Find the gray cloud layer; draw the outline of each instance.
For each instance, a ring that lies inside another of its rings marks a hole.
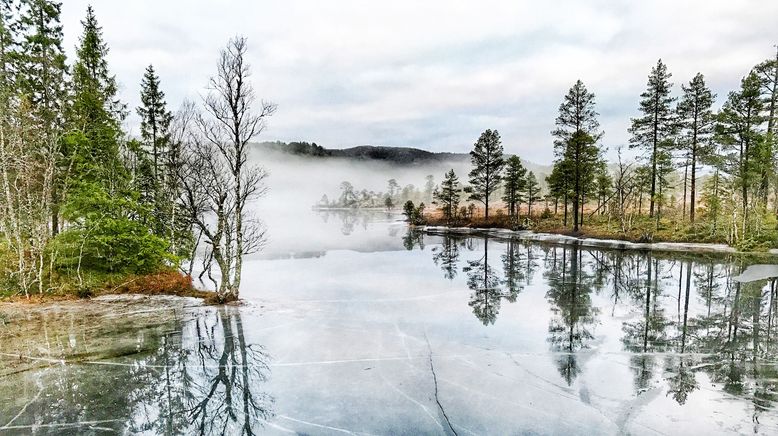
[[[138,84],[145,66],[154,63],[173,108],[185,97],[197,99],[213,70],[218,51],[233,34],[248,36],[254,83],[260,96],[280,105],[264,138],[286,140],[310,140],[331,147],[371,144],[420,147],[433,150],[466,151],[485,128],[499,128],[507,151],[541,163],[552,160],[550,132],[559,102],[572,83],[580,77],[596,95],[606,135],[603,142],[611,148],[628,140],[626,130],[651,67],[660,57],[668,64],[677,88],[701,70],[719,96],[719,104],[754,64],[774,54],[773,44],[778,43],[778,1],[770,0],[534,1],[395,0],[391,2],[295,0],[282,1],[214,0],[91,0],[112,51],[109,60],[122,86],[121,97],[134,108],[138,103]],[[63,7],[66,42],[71,54],[81,29],[79,24],[89,0],[65,0]],[[138,120],[129,119],[131,129]]]

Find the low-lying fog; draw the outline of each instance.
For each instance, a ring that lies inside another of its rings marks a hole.
[[[264,197],[254,203],[252,208],[265,223],[268,230],[268,242],[261,256],[273,257],[300,254],[333,249],[348,249],[357,246],[353,238],[349,238],[343,233],[362,232],[360,245],[364,246],[365,237],[370,238],[370,231],[366,223],[350,222],[353,217],[344,217],[345,212],[332,211],[328,213],[311,210],[325,193],[331,200],[339,198],[341,182],[349,181],[357,191],[365,190],[386,193],[388,180],[394,178],[401,188],[411,183],[423,191],[426,175],[433,175],[436,184],[440,182],[444,173],[453,168],[461,180],[465,180],[470,167],[467,161],[421,165],[398,166],[378,161],[323,157],[306,157],[270,151],[258,150],[252,154],[252,162],[260,163],[270,174],[266,181],[269,191]],[[402,220],[398,214],[385,216],[391,220]],[[382,210],[374,213],[383,214]]]

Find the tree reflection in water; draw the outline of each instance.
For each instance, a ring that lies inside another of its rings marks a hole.
[[[476,317],[485,325],[496,324],[503,301],[520,304],[522,292],[531,282],[536,270],[542,270],[544,282],[541,287],[552,310],[547,339],[562,378],[571,386],[582,371],[579,361],[580,352],[597,340],[594,327],[603,321],[603,312],[609,315],[608,322],[621,317],[620,343],[628,354],[635,395],[660,387],[681,406],[700,388],[699,373],[705,373],[712,383],[725,392],[749,400],[753,406],[755,423],[766,410],[774,413],[778,399],[778,366],[775,325],[778,314],[778,288],[774,280],[740,283],[733,280],[753,260],[732,256],[584,248],[576,245],[561,245],[521,242],[508,238],[444,236],[432,249],[434,263],[442,269],[445,280],[456,280],[459,269],[466,274],[465,284],[471,292],[468,303]],[[463,247],[471,249],[479,244],[478,259],[461,261]],[[490,264],[492,256],[499,256],[503,268]]]
[[[581,371],[578,365],[576,352],[589,347],[589,343],[594,337],[591,328],[595,323],[598,310],[592,307],[591,297],[592,289],[591,277],[584,271],[583,252],[577,245],[552,248],[551,264],[545,275],[548,286],[546,296],[552,307],[552,318],[548,329],[549,335],[548,340],[553,350],[558,353],[556,358],[558,370],[569,386]]]
[[[54,423],[67,428],[93,431],[90,422],[101,422],[100,428],[116,433],[181,434],[234,434],[251,435],[259,433],[268,419],[273,417],[273,398],[262,390],[269,377],[269,356],[260,345],[247,343],[240,311],[236,307],[197,308],[186,320],[172,319],[162,324],[126,326],[117,324],[112,338],[96,338],[97,344],[108,339],[123,343],[134,338],[135,348],[109,351],[120,355],[89,363],[78,364],[79,355],[62,355],[63,359],[75,359],[71,365],[49,367],[39,371],[36,381],[42,392],[22,410],[29,416],[19,416],[14,424]],[[74,323],[58,322],[50,327],[61,328],[75,327]],[[48,330],[55,337],[68,336],[58,331]]]
[[[267,380],[269,375],[268,356],[260,345],[246,343],[240,312],[229,308],[220,308],[216,317],[212,320],[206,317],[200,317],[195,322],[196,350],[183,366],[181,385],[184,386],[184,410],[188,413],[191,429],[200,434],[254,434],[264,421],[272,416],[272,397],[258,390]],[[193,378],[188,371],[197,373]]]

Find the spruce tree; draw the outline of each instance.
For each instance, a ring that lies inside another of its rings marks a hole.
[[[502,199],[508,207],[510,218],[518,215],[519,208],[524,199],[524,192],[526,189],[526,169],[518,156],[511,156],[507,161],[504,177],[504,194]]]
[[[599,129],[598,115],[595,109],[595,95],[588,91],[582,81],[578,80],[570,89],[559,108],[559,114],[556,120],[556,128],[552,133],[555,138],[555,146],[556,162],[563,162],[566,170],[562,175],[570,179],[568,185],[572,187],[573,212],[573,231],[578,232],[580,223],[579,214],[583,205],[585,193],[591,191],[594,180],[595,168],[601,157],[601,152],[596,143],[603,136]]]
[[[173,116],[167,109],[164,92],[160,88],[160,81],[152,65],[148,65],[141,83],[141,90],[140,94],[142,105],[136,109],[141,119],[141,135],[151,169],[153,194],[151,200],[155,218],[153,226],[155,233],[160,236],[166,236],[170,233],[167,229],[175,204],[174,193],[165,189],[171,186],[165,181],[170,178],[165,172],[167,159],[167,155],[170,151],[171,135],[170,128]]]
[[[470,154],[473,167],[469,174],[470,184],[466,191],[470,194],[470,199],[478,201],[484,204],[485,208],[485,218],[488,219],[489,213],[489,202],[491,195],[499,189],[501,180],[501,173],[505,162],[503,158],[503,149],[498,131],[493,131],[488,129],[482,133]]]
[[[63,47],[63,29],[60,21],[61,3],[45,0],[22,0],[19,24],[23,37],[20,43],[18,61],[18,87],[21,94],[30,104],[35,117],[40,138],[36,147],[40,157],[50,162],[46,166],[51,165],[53,182],[49,192],[42,194],[49,197],[51,220],[51,234],[56,235],[59,231],[59,210],[63,179],[61,175],[65,171],[66,161],[62,158],[60,138],[64,128],[64,113],[68,99],[66,58]]]
[[[713,132],[715,118],[712,108],[715,96],[707,86],[703,74],[699,73],[690,82],[688,86],[682,84],[683,94],[677,106],[677,112],[680,131],[679,146],[688,159],[690,170],[690,222],[694,224],[697,192],[696,188],[697,170],[701,161],[706,161],[712,152],[711,136]]]
[[[156,185],[161,187],[163,180],[163,162],[170,143],[170,124],[172,120],[172,113],[167,110],[164,92],[160,88],[160,81],[152,65],[148,65],[141,83],[141,98],[142,106],[137,108],[137,112],[141,119],[141,136],[148,150],[153,163],[153,171]]]
[[[44,0],[23,0],[19,23],[24,30],[24,37],[20,44],[20,57],[19,86],[21,93],[28,98],[42,124],[47,135],[56,135],[56,130],[62,127],[62,113],[65,107],[67,95],[66,79],[67,75],[66,58],[63,47],[63,29],[60,21],[61,3]]]
[[[669,139],[673,138],[676,128],[674,113],[672,106],[675,99],[671,94],[673,84],[669,81],[672,75],[667,71],[667,67],[660,59],[649,75],[646,91],[642,93],[639,109],[642,113],[641,117],[632,119],[629,131],[632,135],[630,142],[630,148],[643,148],[648,154],[650,173],[650,198],[649,215],[654,216],[658,176],[658,159]]]
[[[69,158],[79,167],[79,180],[86,182],[95,182],[114,192],[120,187],[123,174],[119,153],[120,122],[125,117],[124,105],[116,98],[117,90],[116,79],[109,71],[106,57],[109,50],[107,45],[103,40],[101,28],[98,24],[93,9],[89,5],[86,17],[82,22],[83,30],[76,52],[76,61],[72,69],[73,97],[68,118],[70,128],[84,135],[84,141],[72,140]]]
[[[109,70],[106,58],[108,48],[91,7],[88,7],[86,18],[82,21],[83,33],[79,40],[72,75],[72,103],[68,108],[66,124],[69,130],[65,136],[63,149],[70,164],[66,184],[68,188],[64,201],[63,215],[70,226],[56,238],[59,253],[57,261],[60,268],[78,271],[85,268],[113,273],[118,272],[144,273],[156,270],[170,256],[166,251],[169,243],[149,230],[150,208],[139,202],[145,182],[141,180],[130,180],[125,162],[120,154],[121,122],[125,114],[124,107],[116,97],[116,80]],[[135,175],[147,173],[149,169],[142,155],[136,158]],[[132,155],[132,144],[127,145]]]
[[[15,0],[0,0],[0,112],[0,122],[7,123],[8,119],[11,96],[15,88],[15,71],[16,69],[14,60],[18,44],[15,27],[18,25],[14,16]]]

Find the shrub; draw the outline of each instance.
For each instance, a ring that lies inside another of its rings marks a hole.
[[[123,293],[157,295],[174,295],[183,296],[192,295],[195,290],[192,285],[192,280],[191,276],[183,275],[176,271],[171,270],[150,274],[131,277],[121,285],[112,291]]]

